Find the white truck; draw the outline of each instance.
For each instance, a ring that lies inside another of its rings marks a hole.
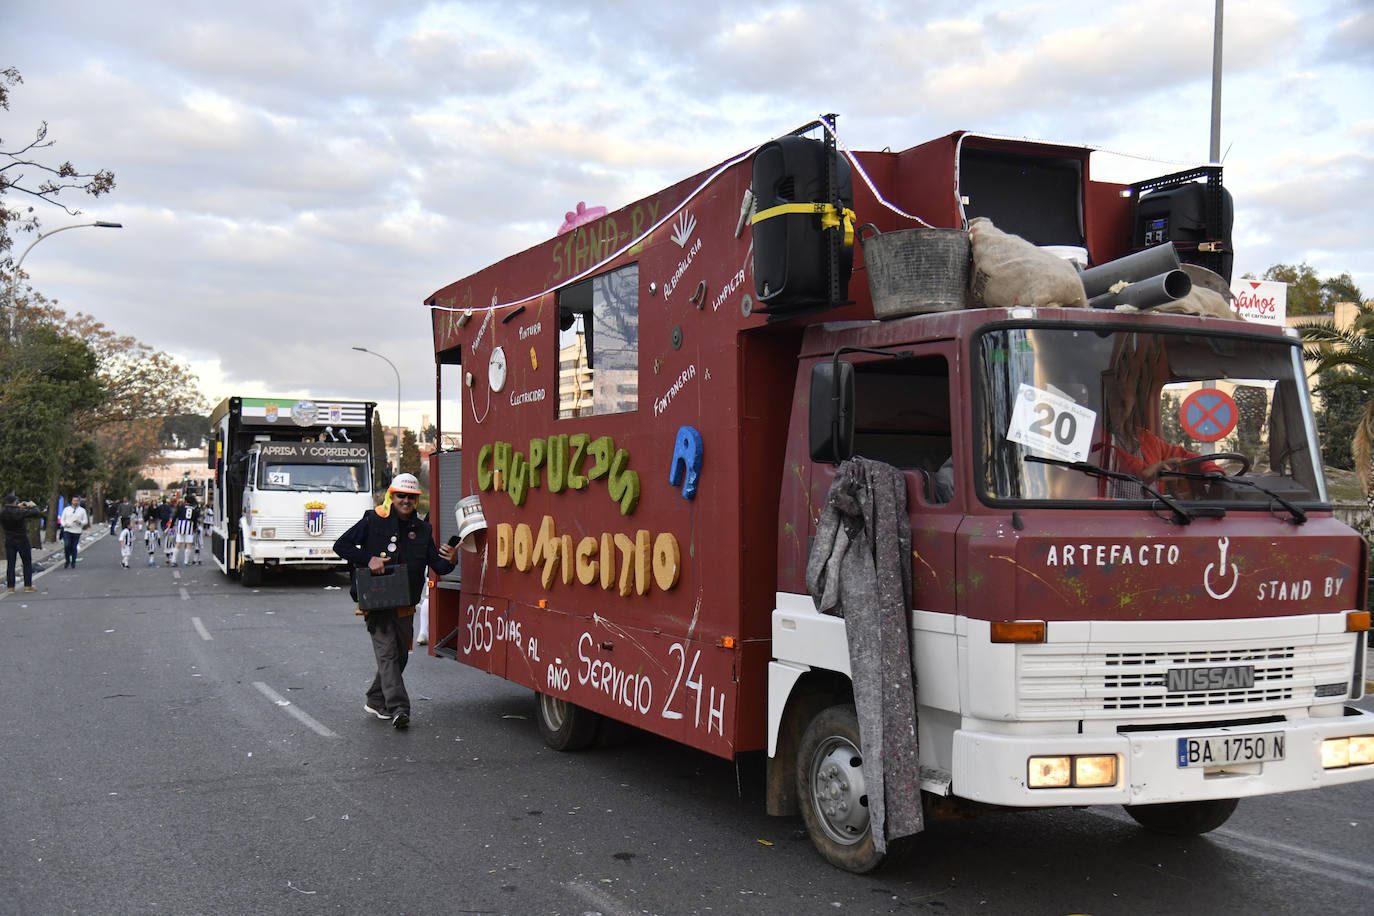
[[[210,415],[214,441],[209,452],[209,467],[213,470],[211,554],[221,570],[251,588],[260,584],[266,569],[303,568],[346,568],[347,564],[331,549],[335,539],[372,507],[372,420],[375,402],[229,397]]]

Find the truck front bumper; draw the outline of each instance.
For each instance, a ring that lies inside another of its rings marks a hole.
[[[338,556],[332,548],[332,541],[323,543],[316,541],[276,541],[270,542],[256,541],[244,546],[244,563],[251,562],[273,566],[324,566],[344,568],[348,566],[347,562]]]
[[[1096,735],[1084,734],[1017,735],[962,729],[954,731],[952,794],[977,802],[1016,807],[1033,807],[1111,804],[1149,804],[1266,795],[1374,779],[1374,763],[1330,769],[1323,767],[1321,751],[1323,740],[1374,734],[1374,713],[1347,706],[1341,716],[1241,726]],[[1282,733],[1285,743],[1284,758],[1260,763],[1237,763],[1224,766],[1180,766],[1179,739],[1221,735],[1235,738]],[[1079,788],[1031,788],[1028,784],[1029,758],[1068,755],[1114,755],[1117,760],[1117,780],[1114,786]]]

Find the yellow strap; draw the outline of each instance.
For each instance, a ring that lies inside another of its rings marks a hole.
[[[756,213],[751,222],[755,223],[778,216],[794,214],[815,214],[821,216],[821,228],[826,229],[844,228],[844,245],[852,248],[854,237],[854,226],[857,218],[855,212],[848,208],[838,209],[829,203],[814,202],[812,203],[795,203],[778,205]]]

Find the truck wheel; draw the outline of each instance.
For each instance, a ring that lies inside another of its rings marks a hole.
[[[1201,801],[1124,806],[1126,812],[1141,825],[1152,831],[1173,836],[1193,836],[1209,832],[1223,825],[1235,810],[1238,804],[1238,798]]]
[[[802,816],[813,844],[823,857],[833,865],[854,873],[868,873],[880,865],[885,857],[875,851],[862,766],[861,743],[856,713],[852,704],[825,708],[813,718],[803,734],[798,751],[796,770],[797,788]]]
[[[262,579],[262,565],[248,561],[242,563],[241,572],[241,584],[245,587],[257,587],[261,585]]]
[[[550,748],[561,751],[579,750],[588,747],[595,739],[600,716],[565,700],[536,691],[537,707],[537,720],[539,731],[545,742]]]

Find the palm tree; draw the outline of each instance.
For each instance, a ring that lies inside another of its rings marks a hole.
[[[1368,402],[1351,445],[1355,468],[1370,511],[1374,515],[1374,391],[1374,306],[1364,301],[1358,289],[1351,285],[1342,292],[1351,296],[1356,305],[1357,311],[1354,320],[1345,328],[1337,328],[1333,317],[1304,323],[1298,326],[1304,345],[1303,356],[1314,364],[1313,375],[1329,374],[1317,389],[1320,393],[1338,388],[1355,387]]]

